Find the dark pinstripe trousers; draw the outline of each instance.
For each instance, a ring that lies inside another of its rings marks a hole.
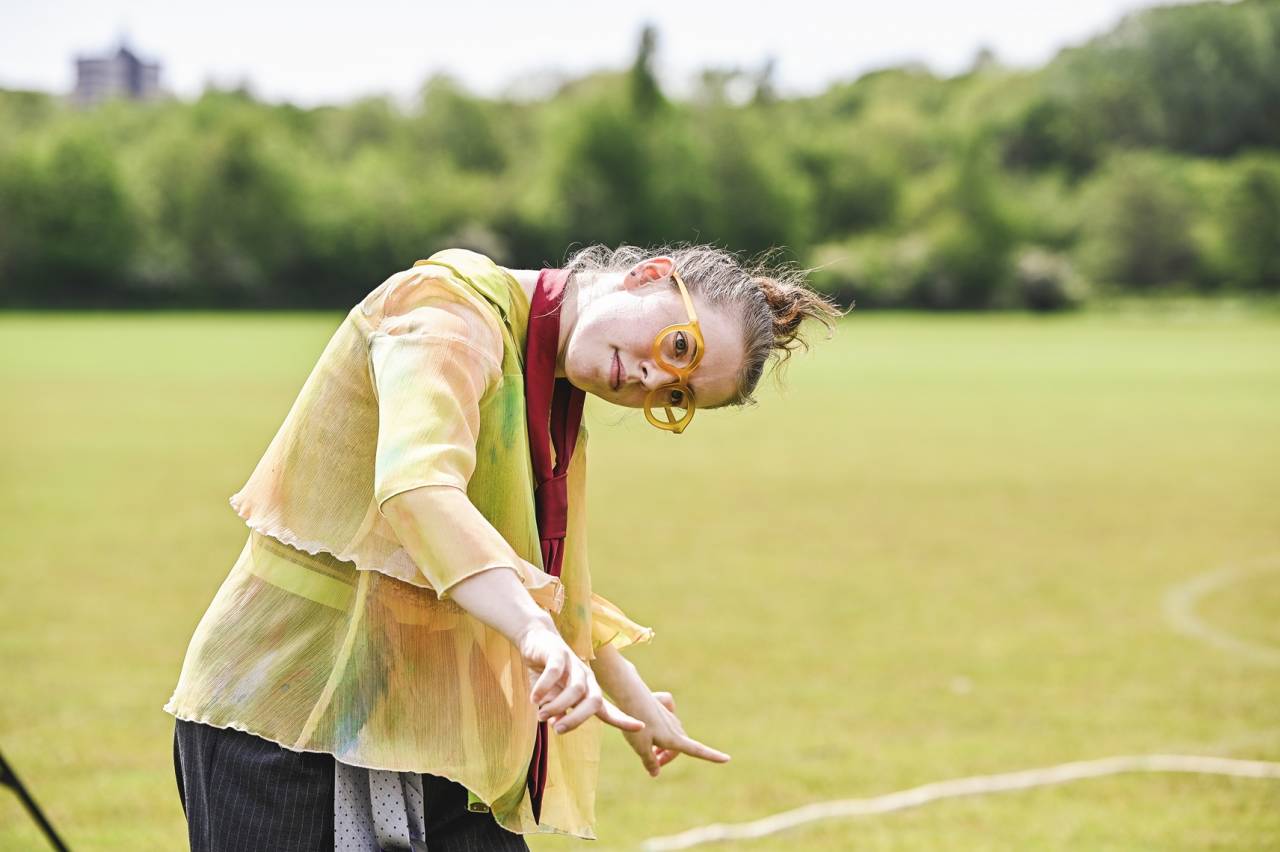
[[[334,848],[334,758],[328,754],[292,751],[252,734],[176,719],[174,743],[175,770],[192,852],[253,852],[275,850],[282,852],[327,852]]]
[[[335,790],[334,758],[329,754],[293,751],[251,734],[178,719],[175,724],[174,760],[178,789],[186,818],[192,852],[329,852],[335,848],[334,806]],[[466,787],[443,777],[423,774],[427,837],[422,848],[434,852],[528,852],[523,836],[500,827],[489,813],[468,811]]]

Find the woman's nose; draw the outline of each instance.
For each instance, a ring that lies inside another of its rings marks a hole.
[[[641,372],[641,381],[646,390],[651,390],[671,383],[678,379],[675,375],[666,371],[649,361],[642,361],[640,366]]]

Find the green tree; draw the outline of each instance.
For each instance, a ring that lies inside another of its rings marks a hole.
[[[562,212],[560,219],[565,234],[576,240],[614,244],[650,240],[655,237],[654,223],[662,219],[653,188],[654,170],[643,124],[621,99],[607,96],[593,99],[576,110],[571,123],[560,137],[553,177],[556,201]]]
[[[85,133],[72,133],[57,140],[48,156],[21,154],[4,158],[0,170],[0,270],[8,303],[64,307],[109,305],[120,300],[128,280],[129,266],[139,238],[138,221],[110,150]]]
[[[414,145],[419,147],[418,156],[425,160],[441,156],[447,157],[458,169],[496,173],[507,167],[507,153],[499,127],[500,119],[492,105],[467,93],[456,80],[446,74],[435,74],[423,87],[420,112],[413,117],[411,124]]]
[[[1273,157],[1268,159],[1258,158],[1245,163],[1227,197],[1224,224],[1229,284],[1246,289],[1280,293],[1280,160]]]
[[[1221,156],[1252,146],[1280,144],[1280,5],[1272,0],[1243,0],[1237,4],[1207,3],[1162,7],[1131,14],[1110,31],[1077,48],[1065,49],[1046,71],[1045,90],[1065,100],[1069,119],[1060,132],[1069,143],[1073,124],[1098,128],[1110,143],[1126,146],[1163,145],[1182,152]],[[1077,146],[1067,143],[1065,151],[1070,156]]]
[[[943,198],[943,204],[927,227],[930,245],[928,271],[915,292],[915,303],[930,307],[976,309],[1004,306],[1011,301],[1010,293],[1013,282],[1013,253],[1017,240],[1016,230],[1010,214],[1000,195],[993,148],[979,135],[963,142],[954,178]]]
[[[284,304],[289,287],[305,288],[305,282],[292,280],[290,273],[306,247],[304,218],[298,198],[298,187],[284,163],[283,154],[269,147],[270,131],[259,122],[240,116],[218,125],[212,134],[189,137],[184,144],[170,148],[155,173],[162,183],[157,226],[172,236],[188,255],[184,265],[193,278],[185,284],[205,302],[223,306]]]
[[[1060,166],[1069,177],[1077,179],[1085,175],[1096,166],[1102,154],[1103,140],[1094,113],[1074,107],[1062,99],[1049,96],[1040,96],[1027,105],[1001,134],[999,142],[1004,165],[1012,169],[1038,171]]]
[[[725,243],[733,249],[757,253],[774,246],[783,246],[798,254],[806,252],[813,241],[815,226],[810,185],[779,141],[766,114],[757,111],[712,105],[698,119],[698,130],[709,152],[710,172],[714,195],[713,205],[700,232],[707,240]]]
[[[658,35],[656,27],[647,23],[642,29],[636,56],[629,73],[628,78],[631,105],[636,114],[644,116],[663,112],[669,105],[662,92],[653,70],[654,57],[656,53]]]
[[[812,135],[795,142],[794,157],[799,167],[808,176],[813,188],[813,215],[815,222],[815,240],[846,236],[853,232],[891,225],[897,212],[900,195],[900,179],[896,163],[889,154],[858,143],[854,137],[857,130],[839,135]]]
[[[1174,162],[1167,158],[1135,153],[1114,156],[1090,181],[1083,207],[1083,239],[1079,249],[1081,263],[1092,279],[1100,283],[1149,291],[1192,281],[1197,275],[1197,257],[1192,239],[1194,202]]]

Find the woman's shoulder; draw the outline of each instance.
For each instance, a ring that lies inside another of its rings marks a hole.
[[[444,268],[459,278],[475,293],[490,303],[504,321],[508,320],[517,306],[513,303],[523,291],[518,282],[509,272],[485,254],[465,248],[446,248],[415,262],[415,267],[423,266]]]
[[[359,308],[375,334],[430,334],[458,339],[484,350],[501,362],[503,343],[501,314],[469,282],[447,267],[429,264],[415,265],[390,276],[363,299]]]

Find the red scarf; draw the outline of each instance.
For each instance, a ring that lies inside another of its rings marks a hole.
[[[555,374],[560,326],[560,310],[569,273],[565,269],[543,268],[540,274],[531,299],[525,353],[524,377],[528,435],[534,477],[536,512],[544,570],[558,579],[561,573],[567,522],[567,471],[577,438],[586,394]],[[539,721],[528,776],[528,782],[535,822],[539,822],[547,772],[548,721]],[[553,444],[555,464],[551,461]]]

